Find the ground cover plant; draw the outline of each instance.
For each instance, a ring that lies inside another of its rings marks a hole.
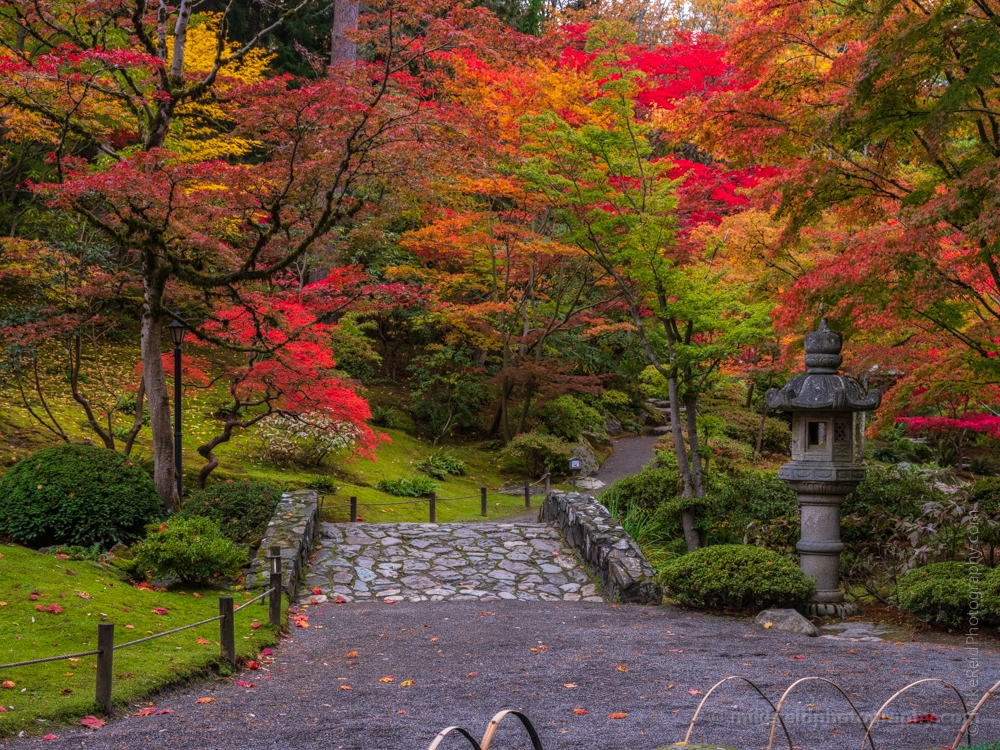
[[[88,561],[61,559],[17,546],[0,545],[0,664],[95,649],[98,622],[114,622],[116,643],[121,643],[217,615],[219,595],[233,595],[237,604],[252,597],[247,592],[214,588],[182,587],[168,591],[134,587],[111,570],[96,567]],[[23,730],[30,734],[56,731],[61,723],[75,723],[85,715],[100,713],[94,701],[94,657],[83,657],[74,662],[60,661],[0,671],[0,683],[13,682],[14,687],[0,689],[0,737],[12,736]],[[137,701],[168,685],[209,673],[219,661],[219,625],[213,623],[115,652],[113,699],[120,705]],[[252,606],[236,615],[236,646],[240,659],[252,658],[278,638],[274,628],[268,625],[265,609]]]

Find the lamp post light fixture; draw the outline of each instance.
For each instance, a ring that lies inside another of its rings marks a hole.
[[[181,347],[187,328],[179,319],[180,315],[179,311],[174,312],[175,317],[167,327],[171,338],[174,344],[174,392],[175,408],[174,431],[174,458],[178,501],[179,503],[182,496],[182,462],[181,389],[182,351]]]
[[[792,418],[791,461],[780,467],[779,476],[796,494],[801,508],[801,536],[797,546],[802,571],[817,581],[817,592],[807,609],[809,614],[841,617],[856,613],[856,606],[845,602],[840,586],[840,555],[844,547],[840,537],[840,509],[845,497],[866,477],[866,470],[855,462],[853,413],[877,410],[881,402],[881,392],[876,389],[867,390],[854,378],[840,374],[842,336],[829,328],[824,317],[818,329],[805,337],[805,374],[794,377],[780,390],[772,388],[765,394],[768,407],[791,412]]]

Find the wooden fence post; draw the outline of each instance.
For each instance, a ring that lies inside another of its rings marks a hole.
[[[429,517],[430,523],[436,523],[436,493],[431,491],[429,498]]]
[[[481,503],[481,516],[486,517],[488,512],[487,495],[487,487],[480,487]]]
[[[219,608],[222,619],[220,619],[220,652],[222,659],[228,661],[231,666],[235,667],[236,660],[235,647],[234,618],[234,606],[232,597],[219,597]]]
[[[102,706],[106,715],[110,716],[112,711],[113,652],[114,648],[114,623],[98,623],[97,648],[100,652],[97,657],[96,694],[96,699]]]
[[[273,545],[270,549],[271,568],[270,575],[270,584],[271,592],[269,596],[269,623],[273,625],[281,625],[282,587],[282,560],[280,547]]]
[[[524,490],[525,508],[531,508],[530,493],[530,483],[528,479],[524,479]]]
[[[357,497],[351,495],[350,500],[350,520],[352,523],[357,521]]]

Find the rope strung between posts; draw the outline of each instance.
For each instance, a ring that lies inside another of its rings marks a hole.
[[[94,650],[90,651],[36,659],[0,665],[0,670],[16,667],[56,661],[83,657],[100,654],[101,650]]]
[[[124,648],[186,630],[202,625],[223,619],[223,615],[218,616],[194,623],[135,640],[113,646],[115,650]]]
[[[242,604],[234,608],[234,613],[239,611],[249,605],[255,602],[264,598],[274,592],[274,588],[269,588],[261,594],[254,598],[245,602]]]

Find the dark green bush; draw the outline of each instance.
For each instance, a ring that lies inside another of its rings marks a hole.
[[[571,395],[563,395],[546,403],[539,412],[546,426],[553,434],[568,440],[579,441],[584,432],[592,432],[602,436],[605,432],[605,420],[599,411]]]
[[[448,475],[462,476],[466,474],[467,470],[466,464],[462,461],[442,451],[438,451],[416,465],[417,470],[426,473],[435,478],[441,480],[446,480]]]
[[[83,445],[63,445],[42,450],[14,465],[0,480],[0,535],[33,547],[67,544],[88,547],[97,544],[107,548],[119,542],[129,543],[142,535],[145,525],[161,516],[162,506],[150,476],[123,454],[103,448]]]
[[[667,594],[684,605],[713,609],[754,611],[769,607],[789,607],[808,600],[815,592],[815,582],[804,574],[796,564],[773,552],[757,547],[741,545],[718,545],[699,549],[664,565],[660,569],[659,579]]]
[[[675,468],[658,468],[644,467],[639,473],[618,479],[601,492],[601,502],[607,507],[614,505],[621,508],[630,507],[650,512],[670,500],[679,496],[681,489],[679,471]]]
[[[1000,547],[1000,478],[990,478],[978,482],[973,485],[970,499],[978,505],[978,511],[979,521],[978,525],[979,538],[982,543],[991,547]],[[1000,560],[990,560],[992,565]]]
[[[930,486],[924,476],[916,471],[870,463],[867,467],[867,478],[850,494],[846,497],[841,509],[842,519],[842,539],[849,546],[875,541],[873,536],[887,533],[897,518],[921,516],[924,503],[940,498],[942,493]]]
[[[174,518],[165,524],[147,526],[147,538],[133,547],[134,557],[129,569],[144,575],[151,580],[176,578],[186,583],[206,582],[214,578],[234,578],[248,562],[248,554],[246,548],[239,546],[223,535],[217,523],[206,517],[184,518]]]
[[[989,571],[985,576],[981,578],[981,586],[983,601],[983,610],[986,616],[986,620],[994,625],[1000,626],[1000,566]]]
[[[228,481],[210,485],[206,489],[193,492],[177,514],[177,518],[207,517],[215,521],[223,534],[235,542],[246,544],[255,544],[264,536],[269,522],[282,495],[281,488],[262,482],[250,481]]]
[[[427,477],[414,477],[380,481],[375,488],[380,491],[394,496],[405,497],[420,497],[428,495],[432,492],[437,492],[441,488]]]
[[[524,464],[527,470],[534,476],[539,476],[546,470],[553,470],[563,473],[567,471],[568,462],[573,450],[573,445],[554,435],[550,435],[533,432],[518,434],[511,440],[503,450],[501,454],[504,459],[520,459]]]
[[[956,561],[931,564],[911,571],[898,580],[898,601],[900,609],[913,615],[923,621],[952,628],[961,628],[968,619],[970,608],[970,565]]]

